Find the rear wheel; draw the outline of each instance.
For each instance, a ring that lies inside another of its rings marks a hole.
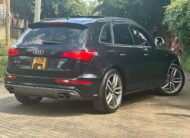
[[[160,88],[162,93],[165,95],[170,96],[174,96],[178,94],[182,89],[184,85],[185,81],[185,76],[183,70],[180,68],[181,67],[175,64],[174,64],[172,65],[171,65],[168,72],[166,81],[165,85]]]
[[[21,103],[27,105],[34,104],[38,104],[42,99],[42,97],[28,96],[21,95],[19,94],[15,94],[16,99]]]
[[[113,70],[108,71],[105,75],[101,85],[100,92],[100,96],[98,100],[93,102],[94,107],[99,111],[105,113],[112,113],[116,111],[119,107],[121,104],[123,93],[123,86],[121,77],[118,71],[111,69]]]

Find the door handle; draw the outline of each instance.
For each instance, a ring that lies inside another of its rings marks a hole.
[[[126,56],[126,54],[120,54],[120,56]]]
[[[149,54],[144,54],[144,56],[149,56]]]

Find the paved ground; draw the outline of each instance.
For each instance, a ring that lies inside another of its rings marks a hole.
[[[147,138],[189,138],[190,136],[190,76],[189,76],[185,87],[182,93],[176,97],[166,97],[153,94],[149,92],[130,95],[124,98],[122,107],[114,114],[105,115],[97,114],[88,102],[71,102],[57,101],[46,99],[39,105],[26,107],[18,103],[13,96],[7,93],[2,84],[0,84],[0,137],[26,138],[35,137],[47,137],[51,138],[60,137],[60,138],[67,137],[80,137],[84,138],[99,137],[117,137],[124,138],[122,137]]]

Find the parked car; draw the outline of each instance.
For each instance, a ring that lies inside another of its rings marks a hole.
[[[45,20],[31,24],[19,39],[15,45],[9,49],[8,56],[8,61],[7,68],[5,72],[5,88],[11,93],[13,93],[18,101],[24,104],[35,104],[40,102],[43,97],[70,100],[88,100],[92,101],[95,108],[99,111],[106,113],[114,113],[120,106],[122,101],[122,97],[129,93],[134,92],[152,89],[157,89],[162,93],[169,96],[177,95],[183,88],[185,81],[185,76],[178,59],[176,55],[168,50],[164,49],[157,42],[156,45],[145,29],[133,21],[129,19],[114,17],[101,18],[85,17],[74,17],[76,18]]]

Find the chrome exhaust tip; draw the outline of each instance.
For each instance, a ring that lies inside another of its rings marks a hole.
[[[60,93],[59,96],[60,99],[70,100],[71,98],[72,97],[68,94],[64,93]]]

